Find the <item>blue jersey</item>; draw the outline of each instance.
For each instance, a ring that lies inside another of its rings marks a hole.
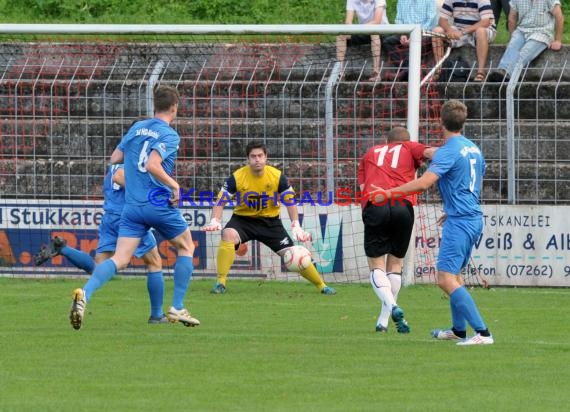
[[[471,141],[463,136],[455,136],[448,139],[445,144],[436,151],[428,170],[439,176],[438,187],[442,197],[445,213],[449,216],[482,216],[479,199],[482,181],[485,171],[485,160],[479,148]]]
[[[103,189],[104,200],[103,209],[106,213],[112,213],[117,215],[121,215],[125,201],[125,191],[123,187],[118,184],[113,182],[113,177],[117,170],[124,168],[122,164],[112,165],[108,168],[108,172],[104,178]]]
[[[146,164],[153,149],[162,157],[162,167],[168,175],[172,176],[180,140],[178,133],[165,122],[156,118],[139,121],[133,125],[122,139],[118,147],[124,154],[124,163],[126,187],[125,200],[127,204],[138,205],[149,203],[149,193],[157,188],[163,188],[170,194],[171,189],[154,178],[146,169]]]
[[[104,200],[103,208],[105,212],[99,227],[99,238],[96,253],[115,252],[120,224],[120,220],[125,203],[125,189],[120,185],[113,182],[113,178],[116,172],[124,167],[122,163],[110,166],[104,180],[103,186]],[[135,257],[140,258],[143,256],[157,245],[155,238],[150,229],[143,237],[135,252]]]

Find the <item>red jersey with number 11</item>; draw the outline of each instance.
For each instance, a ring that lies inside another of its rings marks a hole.
[[[424,159],[423,152],[429,146],[416,142],[408,141],[400,142],[402,141],[372,146],[361,159],[358,170],[358,185],[364,185],[363,191],[371,193],[377,190],[372,185],[385,189],[390,189],[395,188],[415,179],[416,168],[420,167]],[[416,195],[411,195],[404,198],[416,205]],[[362,207],[366,205],[368,198],[364,196]]]

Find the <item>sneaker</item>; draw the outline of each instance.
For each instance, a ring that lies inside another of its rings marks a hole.
[[[180,310],[177,310],[173,307],[171,307],[167,315],[166,315],[170,323],[175,323],[179,322],[188,327],[192,327],[200,325],[200,321],[197,319],[192,317],[188,311],[188,310],[184,308]]]
[[[408,333],[410,332],[410,328],[408,324],[404,318],[404,313],[402,309],[398,306],[394,306],[392,309],[391,317],[394,322],[395,322],[398,334],[399,333]]]
[[[456,343],[460,346],[477,345],[486,345],[493,344],[494,340],[492,336],[483,336],[479,334],[477,334],[473,336],[473,337],[462,340]]]
[[[433,338],[440,340],[462,340],[463,338],[459,336],[456,335],[453,330],[450,329],[446,330],[438,329],[434,329],[436,330],[432,330],[431,334]]]
[[[62,248],[66,246],[68,242],[64,239],[58,236],[56,236],[51,242],[51,246],[54,251],[57,255],[61,254],[61,252]]]
[[[320,292],[325,295],[334,295],[337,293],[335,289],[331,287],[327,286],[325,286]]]
[[[221,284],[222,283],[217,282],[210,292],[212,294],[224,294],[226,291],[226,289],[225,285]]]
[[[375,331],[378,332],[384,333],[389,331],[388,330],[387,327],[385,327],[381,325],[376,325]]]
[[[165,314],[161,314],[163,315],[159,317],[149,317],[148,322],[148,324],[164,324],[169,323],[169,320]]]
[[[74,290],[73,295],[73,299],[70,311],[69,319],[72,326],[75,330],[79,330],[81,328],[85,310],[86,304],[85,295],[82,289],[79,288]]]
[[[34,258],[34,262],[35,266],[39,266],[51,259],[53,255],[51,250],[48,246],[42,245],[39,252],[38,253]]]
[[[62,248],[66,246],[66,240],[60,237],[56,236],[55,238],[51,240],[48,246],[43,245],[38,253],[35,257],[34,262],[37,267],[54,257],[60,255]]]

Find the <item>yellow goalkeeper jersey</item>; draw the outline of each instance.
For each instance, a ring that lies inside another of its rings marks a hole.
[[[234,212],[236,215],[253,217],[278,217],[280,213],[280,203],[290,204],[294,201],[294,192],[289,184],[287,179],[280,170],[271,166],[265,166],[263,176],[257,176],[252,173],[250,167],[247,165],[237,170],[226,180],[218,197],[229,200],[235,205]]]

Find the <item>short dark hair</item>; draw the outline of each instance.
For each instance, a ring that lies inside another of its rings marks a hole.
[[[442,124],[448,131],[453,132],[460,132],[467,118],[467,108],[465,104],[458,100],[450,100],[443,104],[441,111],[441,115],[440,115]]]
[[[254,149],[262,149],[265,155],[267,155],[267,147],[265,143],[261,141],[252,141],[247,144],[246,149],[246,157],[249,157],[250,152]]]
[[[155,88],[154,93],[154,109],[155,113],[165,112],[171,108],[175,104],[179,104],[180,100],[180,96],[178,90],[171,86],[162,85]]]
[[[388,142],[405,141],[409,141],[410,139],[410,135],[408,131],[405,127],[398,126],[391,129],[388,134],[387,139]]]

